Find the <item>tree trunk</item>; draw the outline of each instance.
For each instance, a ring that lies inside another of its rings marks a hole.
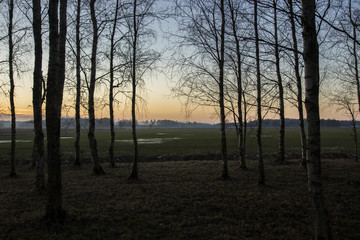
[[[230,9],[232,29],[234,37],[236,49],[237,65],[237,71],[236,75],[237,79],[237,88],[238,100],[237,104],[238,108],[238,120],[239,124],[238,131],[238,146],[240,161],[240,168],[243,169],[247,169],[244,147],[244,128],[243,124],[242,103],[243,92],[242,85],[242,64],[240,46],[240,41],[237,34],[236,21],[234,14],[235,9],[233,7],[232,1],[230,0],[228,2]]]
[[[303,54],[304,58],[305,72],[306,96],[305,103],[307,113],[308,127],[308,131],[307,144],[308,148],[307,155],[308,181],[308,186],[309,194],[311,219],[313,224],[314,238],[317,239],[331,239],[331,234],[328,214],[327,209],[324,203],[321,176],[321,156],[320,133],[319,100],[319,57],[315,18],[315,8],[316,10],[315,0],[302,0],[302,19],[304,50]]]
[[[93,28],[93,41],[92,45],[91,66],[91,74],[90,81],[89,96],[88,103],[89,125],[88,136],[91,153],[93,164],[93,173],[96,175],[101,175],[105,173],[102,167],[101,167],[98,155],[97,141],[95,137],[95,120],[94,99],[94,95],[96,79],[96,57],[97,53],[98,35],[98,29],[95,10],[95,4],[96,0],[90,0],[91,19]]]
[[[298,50],[298,46],[296,34],[295,16],[293,8],[293,0],[288,0],[290,16],[290,20],[292,33],[293,44],[294,58],[294,68],[297,86],[297,101],[299,117],[299,125],[301,144],[301,149],[302,157],[301,164],[305,169],[306,167],[306,137],[304,120],[303,99],[302,80],[300,76],[299,57]]]
[[[254,22],[255,34],[256,56],[256,63],[257,85],[257,116],[258,120],[257,137],[258,155],[259,165],[258,164],[259,170],[258,182],[261,186],[265,184],[265,178],[263,161],[262,142],[262,124],[261,103],[261,92],[260,59],[259,46],[258,25],[258,0],[254,0]]]
[[[279,46],[278,39],[278,35],[277,14],[277,0],[273,0],[274,20],[274,34],[275,42],[274,46],[275,48],[276,70],[277,76],[277,80],[279,95],[279,111],[280,119],[279,140],[279,156],[278,161],[280,162],[284,162],[285,160],[285,119],[284,98],[284,92],[281,73],[280,62]]]
[[[48,12],[49,22],[49,60],[47,86],[46,116],[47,138],[48,164],[48,200],[46,208],[46,218],[51,222],[57,222],[62,221],[65,215],[62,206],[62,190],[61,167],[61,161],[59,153],[60,149],[60,137],[61,111],[65,73],[65,55],[66,33],[66,18],[67,0],[60,0],[60,34],[58,30],[58,0],[50,0]]]
[[[356,32],[358,25],[353,21],[352,16],[352,0],[349,0],[349,13],[350,21],[352,26],[353,34],[353,52],[352,54],[354,58],[354,62],[355,80],[357,88],[358,103],[359,111],[360,113],[360,86],[359,71],[358,66],[357,39],[357,34]]]
[[[222,176],[221,174],[222,179],[228,179],[229,177],[228,172],[227,151],[226,134],[225,130],[226,123],[225,118],[226,118],[225,114],[224,97],[224,67],[225,45],[225,17],[224,0],[221,0],[220,10],[221,12],[221,23],[220,48],[219,71],[220,72],[219,77],[219,90],[220,94],[219,99],[220,107],[221,129],[221,144],[222,166]]]
[[[351,116],[352,127],[354,136],[354,140],[355,156],[355,162],[358,162],[358,140],[357,131],[355,115],[354,111],[353,111],[351,106],[350,105],[348,101],[346,106],[349,111],[349,112]]]
[[[33,105],[34,127],[35,136],[34,141],[34,148],[33,157],[36,164],[36,188],[39,190],[43,190],[45,187],[45,179],[44,156],[44,136],[42,126],[42,83],[43,79],[42,74],[42,42],[41,23],[42,25],[41,16],[41,0],[33,0],[33,25],[34,43],[35,49],[34,51],[35,55],[35,59],[33,77]]]
[[[244,129],[243,134],[243,143],[244,149],[243,148],[244,159],[246,156],[246,149],[247,133],[247,104],[244,90],[242,93],[243,102],[244,106],[244,112],[243,125]]]
[[[133,162],[133,166],[132,171],[129,177],[129,180],[137,180],[138,178],[138,166],[137,168],[138,160],[138,145],[136,133],[136,86],[137,88],[136,70],[137,64],[136,66],[137,56],[137,39],[138,35],[137,22],[137,0],[134,0],[133,9],[133,34],[134,34],[133,38],[132,53],[132,112],[132,133],[134,148]]]
[[[115,34],[117,25],[117,21],[119,4],[119,0],[116,1],[116,5],[113,28],[111,33],[110,54],[110,84],[109,101],[110,121],[110,128],[111,138],[110,142],[109,153],[110,167],[115,167],[114,154],[115,131],[114,128],[114,110],[113,106],[114,96],[113,89],[114,91],[114,66],[113,66],[115,46]]]
[[[75,166],[79,166],[81,165],[80,156],[80,133],[81,129],[80,120],[80,112],[81,90],[81,57],[81,50],[80,31],[81,9],[81,0],[77,0],[76,31],[76,95],[75,112],[76,132],[75,149],[76,155],[74,164]]]
[[[16,136],[16,118],[15,111],[14,92],[15,88],[14,79],[14,69],[13,71],[14,66],[13,62],[14,58],[13,59],[14,54],[13,31],[13,20],[14,6],[14,2],[15,1],[11,0],[8,2],[9,12],[9,17],[8,34],[9,40],[8,38],[9,48],[9,55],[8,59],[9,67],[10,91],[9,97],[10,97],[11,123],[11,152],[10,161],[11,165],[10,174],[11,177],[15,177],[17,175],[15,169],[15,158]]]

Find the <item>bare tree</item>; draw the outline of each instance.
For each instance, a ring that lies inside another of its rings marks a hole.
[[[301,144],[301,150],[302,156],[301,165],[306,169],[306,138],[304,118],[303,101],[303,96],[302,79],[300,75],[300,65],[298,43],[296,32],[297,34],[295,19],[295,15],[294,11],[293,0],[288,0],[287,4],[289,9],[289,17],[291,25],[291,32],[293,48],[294,60],[294,70],[297,89],[296,93],[297,99],[297,107],[299,115],[299,125]]]
[[[125,37],[126,44],[124,47],[128,49],[128,53],[126,55],[128,66],[128,78],[130,79],[132,92],[131,97],[132,134],[133,142],[134,146],[132,170],[128,180],[135,180],[139,178],[138,169],[138,146],[136,126],[136,114],[138,94],[139,88],[143,82],[144,74],[151,69],[155,62],[159,59],[160,55],[156,52],[151,50],[151,48],[144,50],[143,48],[145,43],[150,41],[154,37],[153,32],[149,27],[150,24],[157,15],[153,10],[156,0],[147,0],[141,1],[133,0],[131,5],[132,7],[127,8],[129,12],[122,14],[125,16],[130,16],[125,19],[127,30],[127,37]]]
[[[88,136],[91,153],[93,164],[93,173],[97,175],[101,175],[105,173],[102,167],[101,167],[98,154],[97,141],[95,137],[95,117],[94,100],[94,96],[96,80],[96,76],[97,60],[96,62],[97,54],[97,49],[99,33],[97,19],[96,20],[95,4],[96,0],[90,0],[90,5],[91,17],[93,32],[91,60],[91,72],[89,88],[88,105],[89,125]]]
[[[118,17],[119,7],[119,0],[116,0],[115,12],[113,21],[113,25],[111,33],[110,46],[110,72],[109,101],[110,123],[110,129],[111,137],[109,150],[110,166],[115,168],[114,153],[115,131],[114,128],[114,75],[114,60],[115,46],[117,41],[115,40],[115,36],[117,28]]]
[[[137,19],[137,0],[134,0],[133,5],[133,13],[132,17],[133,21],[133,26],[132,32],[133,30],[132,46],[131,44],[132,50],[132,64],[131,68],[132,74],[131,72],[132,88],[132,96],[131,103],[132,107],[131,111],[132,121],[132,134],[134,147],[133,158],[133,164],[132,171],[129,177],[129,179],[133,180],[137,180],[138,178],[138,144],[136,132],[136,98],[137,82],[136,75],[137,51],[138,32]]]
[[[354,64],[353,68],[354,72],[354,78],[357,88],[358,103],[359,113],[360,111],[360,81],[359,72],[358,55],[357,46],[360,45],[357,41],[357,32],[359,31],[360,23],[360,13],[356,20],[353,16],[352,0],[347,0],[350,2],[348,3],[349,19],[351,24],[353,41],[352,42],[352,50],[351,55],[353,56],[354,60]]]
[[[46,107],[47,148],[48,162],[48,199],[46,207],[46,218],[51,222],[57,222],[62,221],[65,215],[62,205],[62,183],[61,168],[60,147],[61,113],[65,75],[65,52],[67,23],[66,18],[67,4],[67,0],[60,0],[60,20],[58,16],[58,0],[50,0],[48,13],[49,21],[49,59],[47,84]]]
[[[222,178],[225,179],[229,178],[228,172],[227,155],[226,132],[225,133],[226,125],[225,107],[224,102],[224,73],[225,51],[225,28],[226,24],[225,19],[225,11],[224,0],[221,0],[220,5],[221,19],[220,42],[219,75],[219,95],[221,127],[221,144],[222,148],[221,149],[223,166],[222,171]]]
[[[243,102],[243,89],[242,66],[242,55],[240,47],[240,39],[238,33],[238,21],[240,20],[238,17],[240,9],[240,6],[235,4],[233,0],[228,0],[228,5],[230,13],[231,25],[232,32],[235,44],[236,59],[235,62],[236,68],[235,72],[237,85],[237,121],[239,125],[238,128],[238,145],[240,161],[240,168],[247,169],[246,161],[245,156],[245,142],[244,131],[243,108],[242,106]]]
[[[9,18],[8,29],[8,35],[9,55],[8,59],[9,67],[9,72],[10,90],[9,95],[11,115],[11,153],[10,158],[11,166],[10,175],[11,177],[15,177],[17,175],[15,169],[15,158],[16,136],[16,119],[15,110],[14,93],[15,89],[14,76],[14,51],[13,32],[14,28],[13,24],[14,16],[14,0],[9,0],[8,3]]]
[[[334,92],[330,98],[333,104],[337,105],[338,106],[337,110],[343,112],[348,116],[350,117],[351,122],[351,126],[354,143],[355,157],[355,161],[358,162],[358,138],[356,122],[357,117],[358,113],[356,109],[356,105],[357,105],[355,98],[354,99],[353,89],[345,88],[341,88],[340,90],[334,91]]]
[[[33,77],[33,105],[34,127],[35,136],[34,141],[34,161],[36,164],[36,188],[40,190],[45,189],[45,178],[44,155],[44,136],[42,126],[42,113],[43,93],[42,84],[43,86],[42,63],[42,23],[41,4],[41,0],[33,0],[33,24],[34,46],[35,59]]]
[[[306,98],[305,103],[307,114],[308,133],[307,140],[308,151],[307,152],[307,161],[310,209],[311,219],[313,224],[314,238],[317,239],[331,239],[331,234],[328,213],[324,202],[321,175],[321,156],[320,133],[319,100],[319,51],[317,39],[317,35],[315,17],[315,11],[316,7],[315,0],[302,0],[302,21],[304,48],[303,53],[305,69]]]
[[[178,13],[182,15],[179,19],[180,30],[183,35],[176,35],[180,40],[180,47],[186,48],[186,51],[193,50],[190,56],[181,56],[181,60],[180,67],[184,75],[180,80],[175,90],[177,95],[186,98],[188,102],[194,105],[209,106],[216,108],[220,116],[222,170],[221,177],[225,179],[229,178],[227,160],[227,148],[225,126],[225,110],[224,93],[226,92],[224,67],[225,59],[225,29],[226,25],[225,6],[225,1],[210,1],[199,0],[195,1],[176,1]]]
[[[360,30],[360,12],[359,5],[355,3],[355,5],[352,0],[340,0],[332,3],[332,7],[337,12],[333,14],[334,18],[332,19],[328,19],[320,15],[321,21],[325,22],[336,32],[341,34],[341,40],[337,43],[346,43],[345,49],[350,55],[350,57],[353,61],[351,65],[351,70],[353,73],[353,81],[357,88],[358,107],[360,112],[360,83],[359,66],[359,62],[358,47],[360,46],[360,42],[357,35],[359,34]],[[329,7],[330,9],[330,2],[328,2]]]
[[[263,161],[262,138],[261,140],[262,134],[262,120],[261,99],[261,82],[260,61],[259,39],[258,28],[258,0],[254,0],[254,26],[255,36],[256,58],[256,76],[257,82],[256,80],[257,92],[257,120],[258,124],[257,133],[258,158],[259,164],[259,173],[258,182],[261,186],[265,184],[265,178]]]
[[[285,160],[285,113],[284,94],[284,90],[282,77],[281,73],[280,58],[279,41],[278,32],[278,18],[277,14],[278,10],[278,0],[273,0],[273,11],[274,17],[273,15],[274,25],[274,44],[275,62],[277,79],[278,91],[279,106],[280,124],[279,137],[280,135],[279,142],[279,159],[278,157],[279,162],[284,162]]]
[[[81,14],[81,0],[77,0],[76,17],[76,71],[76,91],[75,114],[76,128],[76,132],[75,149],[76,155],[74,165],[79,166],[81,165],[80,156],[80,132],[81,130],[80,117],[81,89],[81,40],[80,36]]]

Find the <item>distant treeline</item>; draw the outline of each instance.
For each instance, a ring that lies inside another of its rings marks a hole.
[[[169,120],[148,120],[136,123],[139,128],[219,128],[220,124],[203,123],[195,122],[184,122]],[[328,128],[343,128],[351,126],[351,121],[330,119],[321,119],[321,127]],[[263,128],[278,128],[280,123],[278,119],[264,119],[263,122]],[[62,128],[66,129],[69,128],[75,128],[75,118],[62,118]],[[109,118],[101,118],[96,120],[96,128],[109,128]],[[131,120],[120,120],[115,123],[115,128],[131,128]],[[32,120],[28,121],[21,121],[17,122],[17,128],[33,128],[33,121]],[[286,119],[285,123],[287,128],[298,128],[298,119]],[[0,128],[10,128],[12,122],[8,121],[0,121]],[[81,125],[83,129],[87,129],[89,124],[87,118],[81,118]],[[253,128],[257,127],[257,121],[251,121],[247,123],[248,128]],[[226,128],[234,128],[234,123],[227,123]],[[356,125],[360,125],[360,121],[356,121]],[[45,121],[43,121],[43,126],[45,129]],[[305,122],[306,125],[306,119]]]

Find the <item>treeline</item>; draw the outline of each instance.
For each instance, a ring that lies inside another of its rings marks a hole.
[[[189,122],[183,122],[171,120],[148,120],[144,121],[138,122],[135,124],[140,128],[219,128],[219,124],[213,123]],[[323,128],[351,128],[353,123],[348,120],[322,119],[320,121],[320,126]],[[61,125],[63,129],[76,129],[76,118],[62,118]],[[277,119],[264,119],[263,122],[263,128],[272,128],[277,129],[281,121]],[[97,128],[104,129],[110,129],[109,118],[95,119]],[[119,120],[115,122],[115,128],[132,128],[132,120]],[[25,121],[17,122],[17,128],[33,128],[35,123],[31,120],[29,121]],[[298,128],[298,119],[285,119],[286,128]],[[81,118],[80,121],[82,129],[87,129],[89,125],[87,118]],[[0,128],[11,128],[11,121],[0,121]],[[249,128],[257,128],[257,121],[251,121],[247,124]],[[236,128],[234,123],[226,123],[226,128]],[[360,121],[355,121],[356,126],[360,126]],[[46,127],[46,123],[44,120],[42,123],[44,128]],[[305,127],[307,126],[307,121],[308,120],[304,119]]]

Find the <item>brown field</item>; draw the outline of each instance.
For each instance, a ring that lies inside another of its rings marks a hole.
[[[91,165],[85,164],[80,168],[76,168],[69,164],[63,166],[63,204],[67,214],[65,223],[50,227],[43,219],[47,193],[37,193],[34,189],[35,172],[26,165],[18,166],[18,177],[14,179],[8,177],[8,166],[2,166],[0,173],[0,239],[176,239],[311,239],[311,232],[308,214],[308,205],[306,173],[298,164],[299,160],[289,160],[283,165],[276,165],[267,160],[265,162],[266,186],[258,187],[257,182],[257,161],[249,160],[249,171],[240,171],[238,161],[229,162],[231,179],[227,181],[219,180],[221,162],[217,161],[173,161],[140,163],[140,181],[132,182],[127,180],[130,170],[130,164],[123,163],[112,169],[103,164],[107,175],[98,177],[91,174]],[[360,239],[360,164],[348,159],[328,159],[323,161],[323,178],[325,198],[329,211],[334,239]]]

